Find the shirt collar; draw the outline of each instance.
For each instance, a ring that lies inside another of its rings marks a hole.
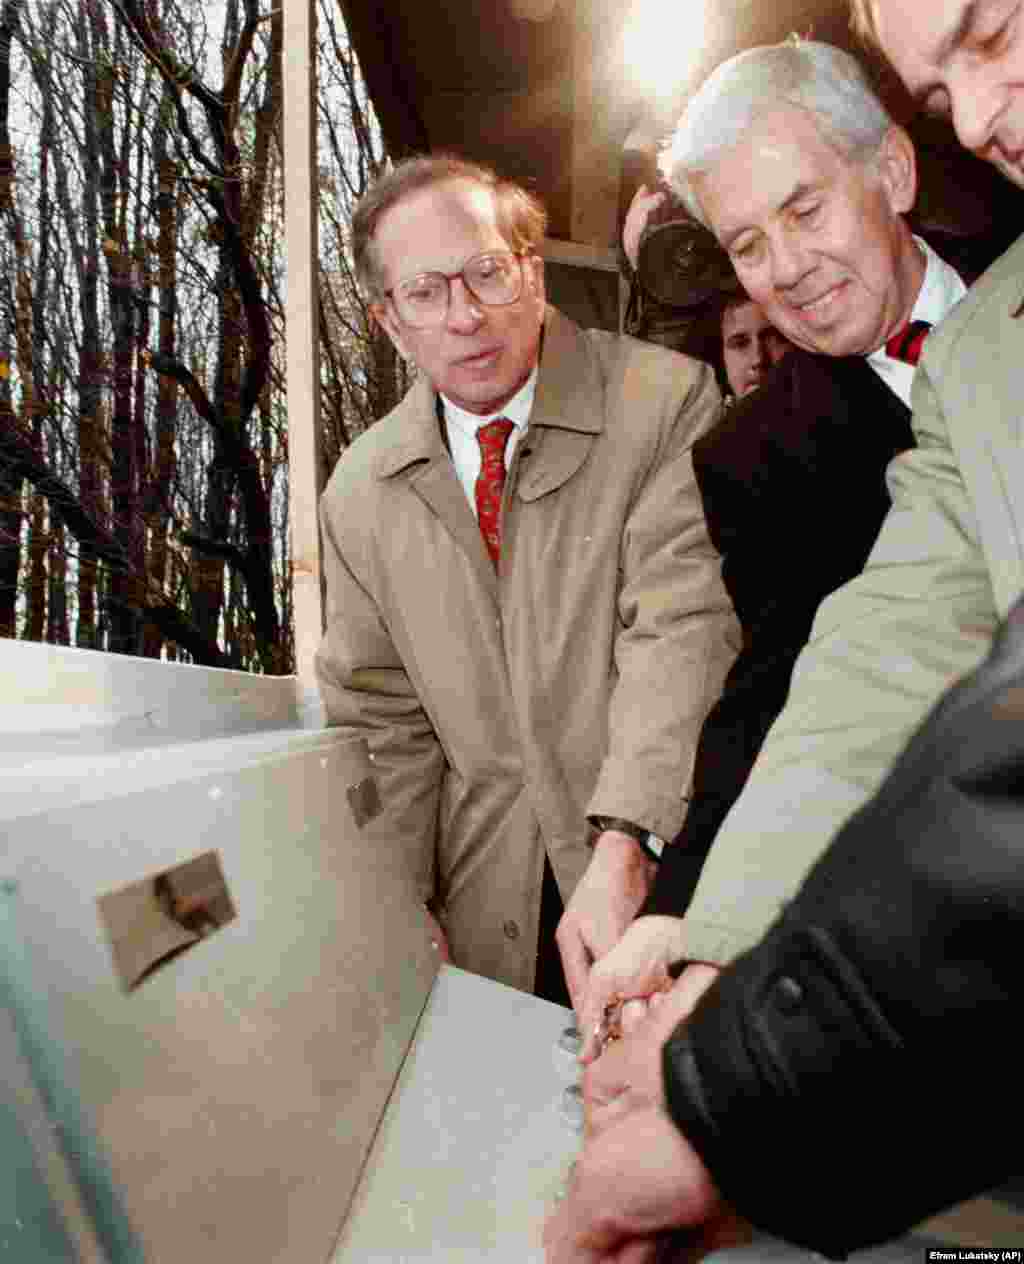
[[[909,319],[926,321],[933,325],[938,324],[967,291],[960,275],[935,253],[923,239],[915,236],[914,241],[925,257],[926,265],[925,274]],[[866,357],[870,366],[907,406],[911,407],[911,393],[915,369],[909,363],[889,357],[884,344]]]
[[[538,377],[538,368],[536,364],[529,377],[516,394],[500,410],[488,415],[479,415],[466,411],[441,394],[442,405],[446,422],[454,426],[470,437],[474,437],[479,428],[498,417],[504,417],[511,421],[520,432],[526,429],[532,410]]]
[[[926,269],[921,288],[911,314],[911,320],[924,320],[934,325],[939,323],[966,292],[966,287],[958,272],[938,256],[924,240],[915,236],[915,241],[923,252],[926,260]]]
[[[938,324],[966,292],[966,286],[957,271],[939,257],[926,241],[915,235],[914,241],[925,257],[926,267],[921,286],[910,316],[910,320],[924,320],[933,325]],[[891,361],[884,344],[868,355],[869,362]]]

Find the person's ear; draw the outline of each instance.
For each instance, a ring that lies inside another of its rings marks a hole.
[[[524,262],[525,281],[527,288],[536,298],[542,307],[546,301],[546,294],[544,268],[544,261],[538,254],[528,254]]]
[[[412,359],[403,341],[401,326],[394,314],[389,304],[385,302],[375,302],[370,305],[370,313],[375,322],[384,330],[400,356],[407,360]]]
[[[916,200],[918,184],[916,153],[912,139],[902,126],[892,125],[883,139],[877,158],[878,169],[891,207],[898,214],[905,214],[912,209]]]

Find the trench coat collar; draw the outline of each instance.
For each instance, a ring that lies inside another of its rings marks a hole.
[[[376,474],[379,479],[388,479],[417,463],[450,460],[442,436],[437,407],[437,395],[432,385],[421,375],[416,380],[389,420],[393,420],[396,436],[376,455]]]
[[[431,383],[421,375],[387,421],[393,423],[395,436],[376,456],[375,474],[383,482],[403,475],[411,491],[424,502],[443,524],[470,562],[483,586],[497,595],[497,581],[493,564],[485,548],[479,528],[442,437],[436,393]]]
[[[543,341],[536,392],[528,428],[554,429],[595,436],[604,429],[604,386],[596,359],[591,353],[584,334],[573,322],[549,305],[546,309]],[[387,479],[414,464],[449,458],[441,434],[437,410],[437,394],[432,385],[421,375],[394,412],[400,436],[378,455],[376,470],[378,478]]]
[[[559,488],[581,468],[589,453],[595,438],[604,428],[604,386],[597,359],[589,344],[588,337],[570,320],[549,305],[546,312],[544,337],[537,386],[527,437],[521,444],[521,463],[516,483],[516,497],[530,503]]]
[[[596,356],[592,353],[586,334],[554,307],[548,306],[546,310],[544,336],[536,393],[529,426],[563,430],[586,435],[596,435],[604,429],[604,384]]]
[[[516,495],[523,501],[533,501],[562,485],[583,465],[595,437],[604,429],[604,384],[597,361],[582,330],[550,305],[546,310],[538,382],[527,433],[520,446],[520,456],[530,458],[517,480]],[[497,591],[494,570],[481,539],[480,533],[443,440],[438,416],[436,391],[427,379],[419,377],[393,415],[397,437],[380,452],[376,464],[376,476],[384,481],[409,470],[409,487],[431,507],[469,557],[487,585]]]

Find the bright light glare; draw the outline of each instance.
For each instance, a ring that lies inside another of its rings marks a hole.
[[[633,81],[641,85],[647,97],[669,98],[681,82],[685,82],[694,66],[700,61],[707,35],[705,0],[633,0],[632,11],[624,29],[623,48],[626,71]]]

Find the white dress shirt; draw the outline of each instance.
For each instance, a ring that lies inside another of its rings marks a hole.
[[[514,397],[498,412],[484,416],[465,411],[442,394],[443,414],[452,461],[472,511],[477,516],[475,485],[481,469],[482,461],[479,443],[476,437],[478,429],[499,417],[505,417],[513,423],[514,428],[509,437],[504,454],[505,467],[507,472],[517,445],[526,431],[532,409],[538,374],[536,365],[530,376]]]
[[[926,268],[920,291],[911,313],[911,320],[924,320],[933,325],[938,324],[966,292],[966,286],[957,272],[934,252],[925,241],[915,236],[914,240],[926,258]],[[898,397],[909,407],[911,402],[911,390],[915,366],[889,356],[883,346],[867,357],[868,363]]]

